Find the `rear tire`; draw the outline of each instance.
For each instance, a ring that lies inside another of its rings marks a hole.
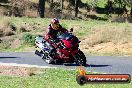
[[[83,52],[81,51],[80,51],[77,53],[76,54],[74,57],[77,65],[81,66],[85,66],[86,64],[86,58]]]

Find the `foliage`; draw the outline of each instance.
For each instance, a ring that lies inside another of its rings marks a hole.
[[[22,39],[24,42],[25,43],[32,45],[34,45],[35,40],[35,36],[29,33],[24,33],[22,37]]]
[[[117,5],[122,7],[121,8],[125,5],[129,7],[132,7],[132,0],[115,0],[113,1],[115,4],[119,4]]]
[[[103,7],[101,8],[105,7],[107,0],[82,0],[83,3],[87,3],[89,6],[94,7]]]
[[[107,0],[96,0],[96,6],[102,8],[104,8],[107,2]]]
[[[132,0],[122,0],[122,2],[124,2],[127,6],[132,7]]]

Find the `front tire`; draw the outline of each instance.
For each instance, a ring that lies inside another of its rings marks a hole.
[[[74,57],[77,65],[81,66],[85,66],[86,64],[86,58],[83,52],[81,51],[80,51],[77,53],[76,54]]]

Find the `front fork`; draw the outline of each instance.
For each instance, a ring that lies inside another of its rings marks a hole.
[[[80,49],[79,48],[75,50],[73,50],[71,54],[73,55],[71,56],[75,56],[76,54]]]

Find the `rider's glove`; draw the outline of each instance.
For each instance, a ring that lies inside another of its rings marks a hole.
[[[44,37],[47,41],[49,39],[49,35],[45,35]]]

